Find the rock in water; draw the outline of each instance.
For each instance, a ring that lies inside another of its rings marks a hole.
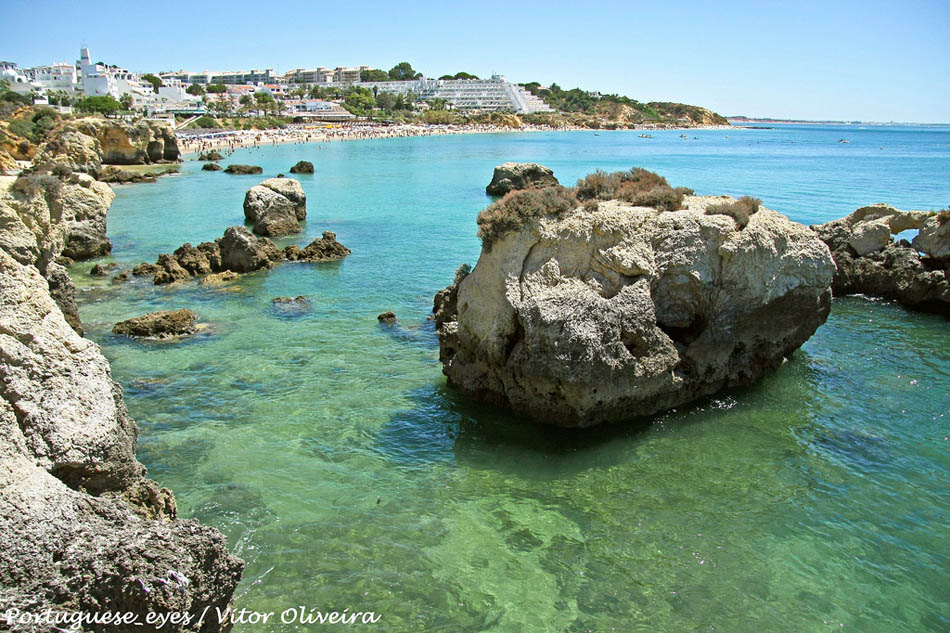
[[[436,296],[435,308],[443,370],[451,383],[473,398],[510,406],[514,411],[551,425],[582,427],[657,413],[731,386],[748,385],[775,369],[813,334],[829,315],[834,265],[827,247],[807,228],[763,207],[743,227],[726,215],[705,215],[705,207],[723,199],[687,196],[684,210],[664,211],[605,200],[554,215],[525,215],[520,225],[508,229],[483,248],[476,268]]]
[[[237,164],[231,164],[225,168],[224,172],[230,174],[237,174],[241,175],[252,174],[263,174],[263,169],[259,166]]]
[[[299,221],[306,218],[306,196],[297,180],[283,178],[271,178],[249,189],[246,193],[243,207],[246,219],[253,224],[253,232],[259,235],[275,237],[296,233],[302,231]]]
[[[268,238],[257,238],[243,226],[232,226],[227,229],[222,237],[217,241],[220,251],[221,262],[223,269],[230,270],[239,273],[244,273],[271,267],[282,259],[282,252]]]
[[[181,310],[153,312],[117,323],[112,329],[112,333],[135,337],[164,339],[194,334],[197,330],[195,323],[198,315],[190,309],[179,309]]]
[[[197,160],[202,161],[222,161],[225,157],[221,154],[215,150],[212,150],[207,152],[200,154]]]
[[[830,248],[837,268],[832,289],[836,296],[859,294],[897,301],[908,307],[950,316],[950,212],[902,211],[885,204],[875,204],[858,209],[844,218],[811,227]],[[905,239],[895,243],[891,235],[914,229],[918,229],[918,234],[910,244]]]
[[[314,169],[314,165],[310,162],[301,160],[289,169],[290,173],[297,174],[303,173],[306,174],[313,174],[315,170]]]
[[[488,194],[501,196],[511,191],[532,188],[543,188],[559,184],[551,169],[535,163],[527,163],[507,162],[495,168],[492,180],[486,188]]]
[[[296,246],[289,246],[284,249],[284,256],[288,261],[319,262],[333,261],[342,259],[352,253],[349,249],[336,240],[336,233],[329,231],[324,231],[321,238],[314,240],[303,249]]]
[[[202,171],[220,171],[223,169],[216,163],[207,163],[202,166]]]

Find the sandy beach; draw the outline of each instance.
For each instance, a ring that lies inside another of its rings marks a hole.
[[[604,133],[608,131],[576,126],[558,127],[526,124],[519,128],[484,124],[460,125],[418,124],[383,125],[364,123],[353,124],[293,125],[281,129],[204,131],[188,130],[177,133],[180,149],[183,155],[194,154],[211,150],[232,149],[283,144],[296,144],[352,140],[469,134],[575,131],[589,131],[595,133]],[[701,128],[704,129],[732,129],[729,125]],[[694,128],[661,128],[666,129],[698,129]],[[643,127],[649,130],[658,129]]]

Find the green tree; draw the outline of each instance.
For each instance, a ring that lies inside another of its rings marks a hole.
[[[376,96],[376,103],[379,108],[390,114],[395,108],[396,102],[397,100],[395,95],[390,92],[382,92]]]
[[[360,81],[365,82],[380,82],[389,80],[390,75],[383,70],[375,69],[370,70],[364,70],[360,72]]]
[[[91,96],[81,99],[78,104],[77,109],[84,112],[90,112],[101,113],[107,115],[113,114],[123,108],[121,104],[108,94],[104,96]]]
[[[158,93],[160,87],[164,85],[161,79],[153,74],[145,74],[141,76],[142,80],[147,82],[151,84],[153,88],[153,93]]]
[[[365,88],[358,88],[349,92],[344,99],[344,107],[352,113],[361,116],[367,116],[376,106],[376,101],[371,91]]]
[[[207,87],[206,91],[211,94],[222,94],[227,91],[227,87],[222,84],[211,84]]]
[[[119,102],[124,110],[131,110],[133,103],[132,97],[127,93],[125,93],[120,97]]]
[[[186,90],[187,94],[195,96],[201,96],[205,94],[205,90],[201,84],[195,83],[191,83]]]
[[[422,74],[416,72],[408,62],[401,62],[388,71],[389,79],[397,81],[402,81],[420,78]]]
[[[431,99],[428,103],[431,110],[442,111],[447,109],[447,100],[440,98]]]
[[[240,97],[239,102],[242,106],[249,107],[254,104],[254,98],[249,94],[245,94]]]
[[[441,80],[456,80],[469,79],[476,80],[480,78],[475,75],[464,72],[459,72],[454,75],[444,75],[438,78]]]

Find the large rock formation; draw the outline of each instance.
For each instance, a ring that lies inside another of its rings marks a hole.
[[[247,190],[243,206],[246,220],[253,223],[253,232],[259,235],[273,237],[292,234],[302,231],[299,221],[306,219],[306,196],[299,182],[289,178],[271,178]]]
[[[487,243],[472,273],[460,269],[456,283],[436,295],[435,308],[443,370],[450,382],[471,397],[509,406],[517,412],[548,424],[579,427],[628,419],[665,410],[731,386],[748,385],[775,369],[824,322],[829,312],[834,265],[827,247],[807,228],[763,207],[743,227],[728,215],[704,213],[723,199],[687,196],[684,210],[663,212],[618,201],[592,202],[550,215],[522,213],[520,220]]]
[[[844,218],[812,227],[831,250],[837,267],[833,285],[834,295],[860,294],[894,300],[909,307],[950,315],[950,212],[901,211],[884,203],[860,208]],[[891,236],[909,230],[919,230],[912,242],[894,240]]]
[[[527,163],[507,162],[495,167],[492,180],[486,188],[486,192],[491,195],[505,195],[511,191],[532,188],[542,189],[546,187],[558,185],[558,181],[554,176],[551,169],[535,163]]]
[[[180,154],[175,133],[165,122],[143,119],[133,122],[89,117],[77,120],[72,124],[82,133],[97,139],[101,148],[102,164],[120,165],[145,164],[163,162],[172,162],[180,160]]]
[[[289,169],[290,173],[299,174],[313,174],[315,170],[312,162],[300,160],[294,165]]]
[[[49,140],[40,146],[34,159],[34,166],[39,171],[50,171],[57,167],[98,175],[101,165],[123,165],[174,162],[181,158],[174,131],[166,123],[142,119],[132,123],[119,120],[89,117],[66,121],[50,134]]]
[[[145,469],[135,458],[137,427],[125,408],[120,387],[112,380],[108,364],[97,345],[82,337],[68,324],[50,291],[62,292],[64,270],[53,262],[68,239],[67,220],[79,214],[72,204],[85,201],[90,184],[79,176],[60,183],[45,175],[4,190],[0,199],[0,420],[0,575],[0,602],[5,610],[103,613],[107,611],[133,612],[144,623],[147,613],[189,612],[193,614],[228,606],[244,565],[228,553],[224,539],[217,531],[193,521],[177,520],[174,496],[145,477]],[[195,618],[189,623],[168,626],[169,631],[198,631]],[[203,631],[220,630],[216,618],[204,623]]]
[[[232,226],[227,229],[222,237],[217,241],[220,249],[221,261],[223,269],[241,273],[249,272],[273,266],[283,258],[281,251],[268,238],[257,238],[243,226]]]

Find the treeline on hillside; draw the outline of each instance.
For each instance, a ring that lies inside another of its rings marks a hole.
[[[726,118],[702,108],[685,104],[666,102],[657,102],[643,103],[623,95],[598,93],[575,88],[566,91],[553,82],[549,87],[543,87],[539,82],[520,84],[532,94],[540,98],[551,107],[561,112],[591,115],[608,115],[612,118],[621,118],[624,113],[627,118],[640,118],[644,121],[671,122],[684,117],[698,122],[702,121],[715,124],[727,124]],[[641,117],[631,117],[629,111],[624,112],[624,107],[637,113]]]

